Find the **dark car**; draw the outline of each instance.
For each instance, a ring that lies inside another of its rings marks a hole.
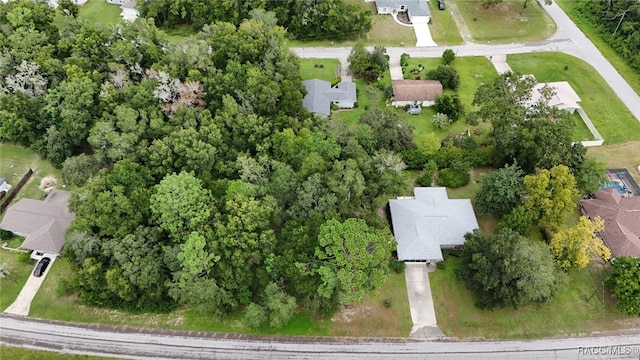
[[[445,5],[444,0],[438,0],[438,4],[439,10],[445,10]]]
[[[43,274],[47,268],[51,260],[51,259],[47,257],[43,257],[38,263],[33,273],[34,277],[39,277],[43,275]]]

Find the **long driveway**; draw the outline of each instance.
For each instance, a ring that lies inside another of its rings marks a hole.
[[[454,50],[457,56],[486,56],[514,54],[549,51],[567,53],[582,59],[591,64],[604,79],[636,118],[640,122],[640,97],[629,85],[589,40],[555,3],[543,7],[557,24],[557,31],[552,37],[546,40],[523,43],[499,44],[466,44],[458,46],[418,47],[395,47],[387,48],[387,53],[392,59],[399,58],[402,53],[408,53],[411,57],[439,58],[445,49],[450,48]],[[345,59],[350,55],[351,47],[315,47],[313,48],[291,48],[300,58],[334,58]]]
[[[51,261],[42,276],[38,277],[30,275],[14,302],[4,311],[6,313],[26,316],[29,314],[31,302],[37,293],[47,275],[56,259],[56,257],[50,257]]]

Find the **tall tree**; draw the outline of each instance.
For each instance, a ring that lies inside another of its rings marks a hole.
[[[630,315],[640,315],[640,258],[618,257],[612,263],[613,270],[605,281],[607,286],[611,289],[613,294],[618,300],[616,305],[618,309]]]
[[[490,173],[482,181],[482,186],[476,195],[475,202],[476,208],[483,213],[492,213],[499,216],[504,216],[513,210],[516,206],[522,202],[522,197],[524,190],[524,173],[516,164],[506,166],[495,172]]]
[[[455,273],[477,297],[476,305],[481,308],[505,307],[510,306],[516,308],[529,302],[534,301],[543,302],[551,299],[559,289],[563,280],[562,274],[555,269],[553,261],[547,248],[543,243],[530,241],[514,232],[506,229],[495,235],[484,234],[476,230],[465,235],[466,242],[461,257],[461,266]]]
[[[575,200],[578,194],[575,179],[566,166],[560,165],[554,167],[549,170],[544,169],[540,171],[535,175],[528,175],[524,177],[525,195],[524,206],[534,223],[540,227],[552,230],[558,229],[570,211],[576,207]]]
[[[553,236],[550,244],[551,250],[560,268],[567,270],[573,268],[586,268],[593,255],[601,256],[606,262],[611,256],[611,252],[604,244],[601,238],[596,234],[604,229],[604,221],[598,217],[592,220],[585,217],[581,216],[577,225],[568,229],[560,231]]]
[[[396,245],[388,229],[376,229],[368,226],[363,220],[351,218],[342,223],[337,220],[329,220],[321,226],[318,238],[319,245],[315,253],[318,260],[318,265],[315,270],[320,276],[323,283],[317,290],[319,294],[327,298],[332,297],[336,292],[339,300],[342,304],[348,305],[362,300],[366,291],[376,289],[384,283],[388,269],[388,262],[391,252]]]

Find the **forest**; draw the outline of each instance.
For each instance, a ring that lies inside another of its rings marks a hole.
[[[213,317],[247,306],[257,327],[266,322],[277,328],[285,324],[298,307],[312,311],[333,312],[339,304],[351,304],[384,281],[395,244],[384,219],[377,215],[381,198],[402,192],[407,186],[400,150],[414,147],[410,132],[374,134],[375,123],[360,126],[358,131],[311,115],[301,104],[306,91],[300,79],[298,59],[284,46],[286,30],[264,18],[264,11],[253,11],[238,25],[219,21],[206,26],[186,45],[170,45],[151,19],[101,28],[68,15],[60,26],[54,24],[54,12],[47,5],[27,0],[0,4],[0,139],[31,148],[62,169],[65,182],[76,187],[71,206],[77,217],[68,233],[64,254],[74,266],[75,276],[69,278],[64,291],[77,294],[83,303],[134,310],[169,310],[183,304]]]

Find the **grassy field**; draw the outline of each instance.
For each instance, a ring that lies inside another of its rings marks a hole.
[[[15,186],[30,168],[34,171],[29,181],[24,186],[19,194],[15,198],[14,202],[23,197],[37,199],[41,199],[46,195],[45,192],[39,189],[40,182],[44,177],[49,176],[56,178],[58,187],[62,186],[62,181],[61,172],[53,167],[48,161],[42,159],[36,154],[30,150],[19,146],[4,143],[0,143],[0,176],[5,177],[8,183]]]
[[[610,63],[615,67],[618,72],[639,95],[640,93],[640,74],[627,65],[626,63],[609,44],[602,40],[599,36],[593,25],[589,21],[582,18],[578,12],[574,10],[579,0],[554,0],[564,11],[578,27],[593,43]]]
[[[626,143],[597,147],[591,147],[587,149],[587,154],[606,164],[607,168],[627,168],[638,184],[640,181],[640,171],[638,168],[640,165],[640,141],[635,141]]]
[[[606,82],[595,70],[591,65],[573,56],[554,52],[555,53],[544,53],[509,55],[507,59],[509,64],[513,70],[525,74],[534,74],[539,82],[568,81],[582,100],[581,105],[605,140],[605,144],[614,144],[634,140],[640,140],[640,124],[612,90]]]
[[[505,43],[531,41],[546,39],[554,33],[556,29],[555,24],[541,7],[534,1],[530,1],[526,9],[522,8],[523,0],[506,0],[501,3],[486,9],[482,6],[480,1],[461,0],[456,2],[457,6],[462,14],[475,42],[482,43]]]
[[[95,24],[112,25],[122,21],[120,6],[108,3],[104,0],[90,0],[85,4],[80,7],[78,17],[83,19],[91,23]]]
[[[15,282],[5,278],[0,280],[0,311],[3,311],[13,303],[33,270],[34,264],[27,264],[23,263],[18,260],[18,253],[11,252],[4,250],[0,250],[0,264],[6,263]],[[18,246],[21,242],[22,238],[17,241],[9,245],[11,246]],[[3,359],[0,355],[0,359]]]
[[[488,339],[507,338],[532,338],[586,333],[640,326],[640,318],[632,318],[624,315],[617,311],[614,300],[601,288],[606,271],[600,264],[592,264],[585,269],[570,272],[568,282],[555,299],[545,304],[537,303],[529,304],[516,309],[511,308],[488,310],[482,310],[474,306],[474,296],[461,282],[456,279],[454,271],[460,265],[460,259],[450,255],[445,257],[444,268],[429,274],[438,325],[446,335],[464,338],[475,337],[483,337]]]
[[[593,140],[594,138],[586,125],[578,113],[574,112],[570,116],[574,123],[575,127],[574,126],[573,140],[578,141]]]
[[[66,259],[58,258],[50,270],[46,280],[32,302],[30,316],[41,318],[82,323],[98,323],[110,325],[123,325],[141,328],[157,328],[214,332],[260,334],[303,335],[326,336],[330,335],[353,336],[407,336],[411,327],[411,321],[405,284],[403,275],[390,274],[385,284],[374,294],[368,297],[363,305],[351,307],[340,312],[332,319],[312,317],[305,313],[299,313],[284,329],[276,330],[267,327],[253,331],[242,324],[243,313],[239,311],[221,320],[180,309],[167,313],[150,313],[138,314],[112,309],[105,309],[81,305],[75,296],[60,296],[57,290],[62,279],[69,277],[72,272],[71,267]],[[392,305],[389,309],[383,306],[384,299],[391,299]]]
[[[339,74],[336,69],[340,66],[340,62],[336,59],[300,59],[300,73],[303,80],[308,80],[316,78],[331,82],[339,78]]]
[[[437,45],[458,45],[463,43],[462,37],[460,35],[456,24],[452,18],[449,11],[441,11],[436,7],[437,1],[429,1],[428,4],[431,14],[431,19],[429,27],[432,38]]]
[[[15,347],[4,346],[0,346],[0,359],[15,360],[31,360],[36,359],[59,360],[115,360],[118,358],[110,358],[99,356],[77,355],[60,353],[49,351],[34,350]]]

